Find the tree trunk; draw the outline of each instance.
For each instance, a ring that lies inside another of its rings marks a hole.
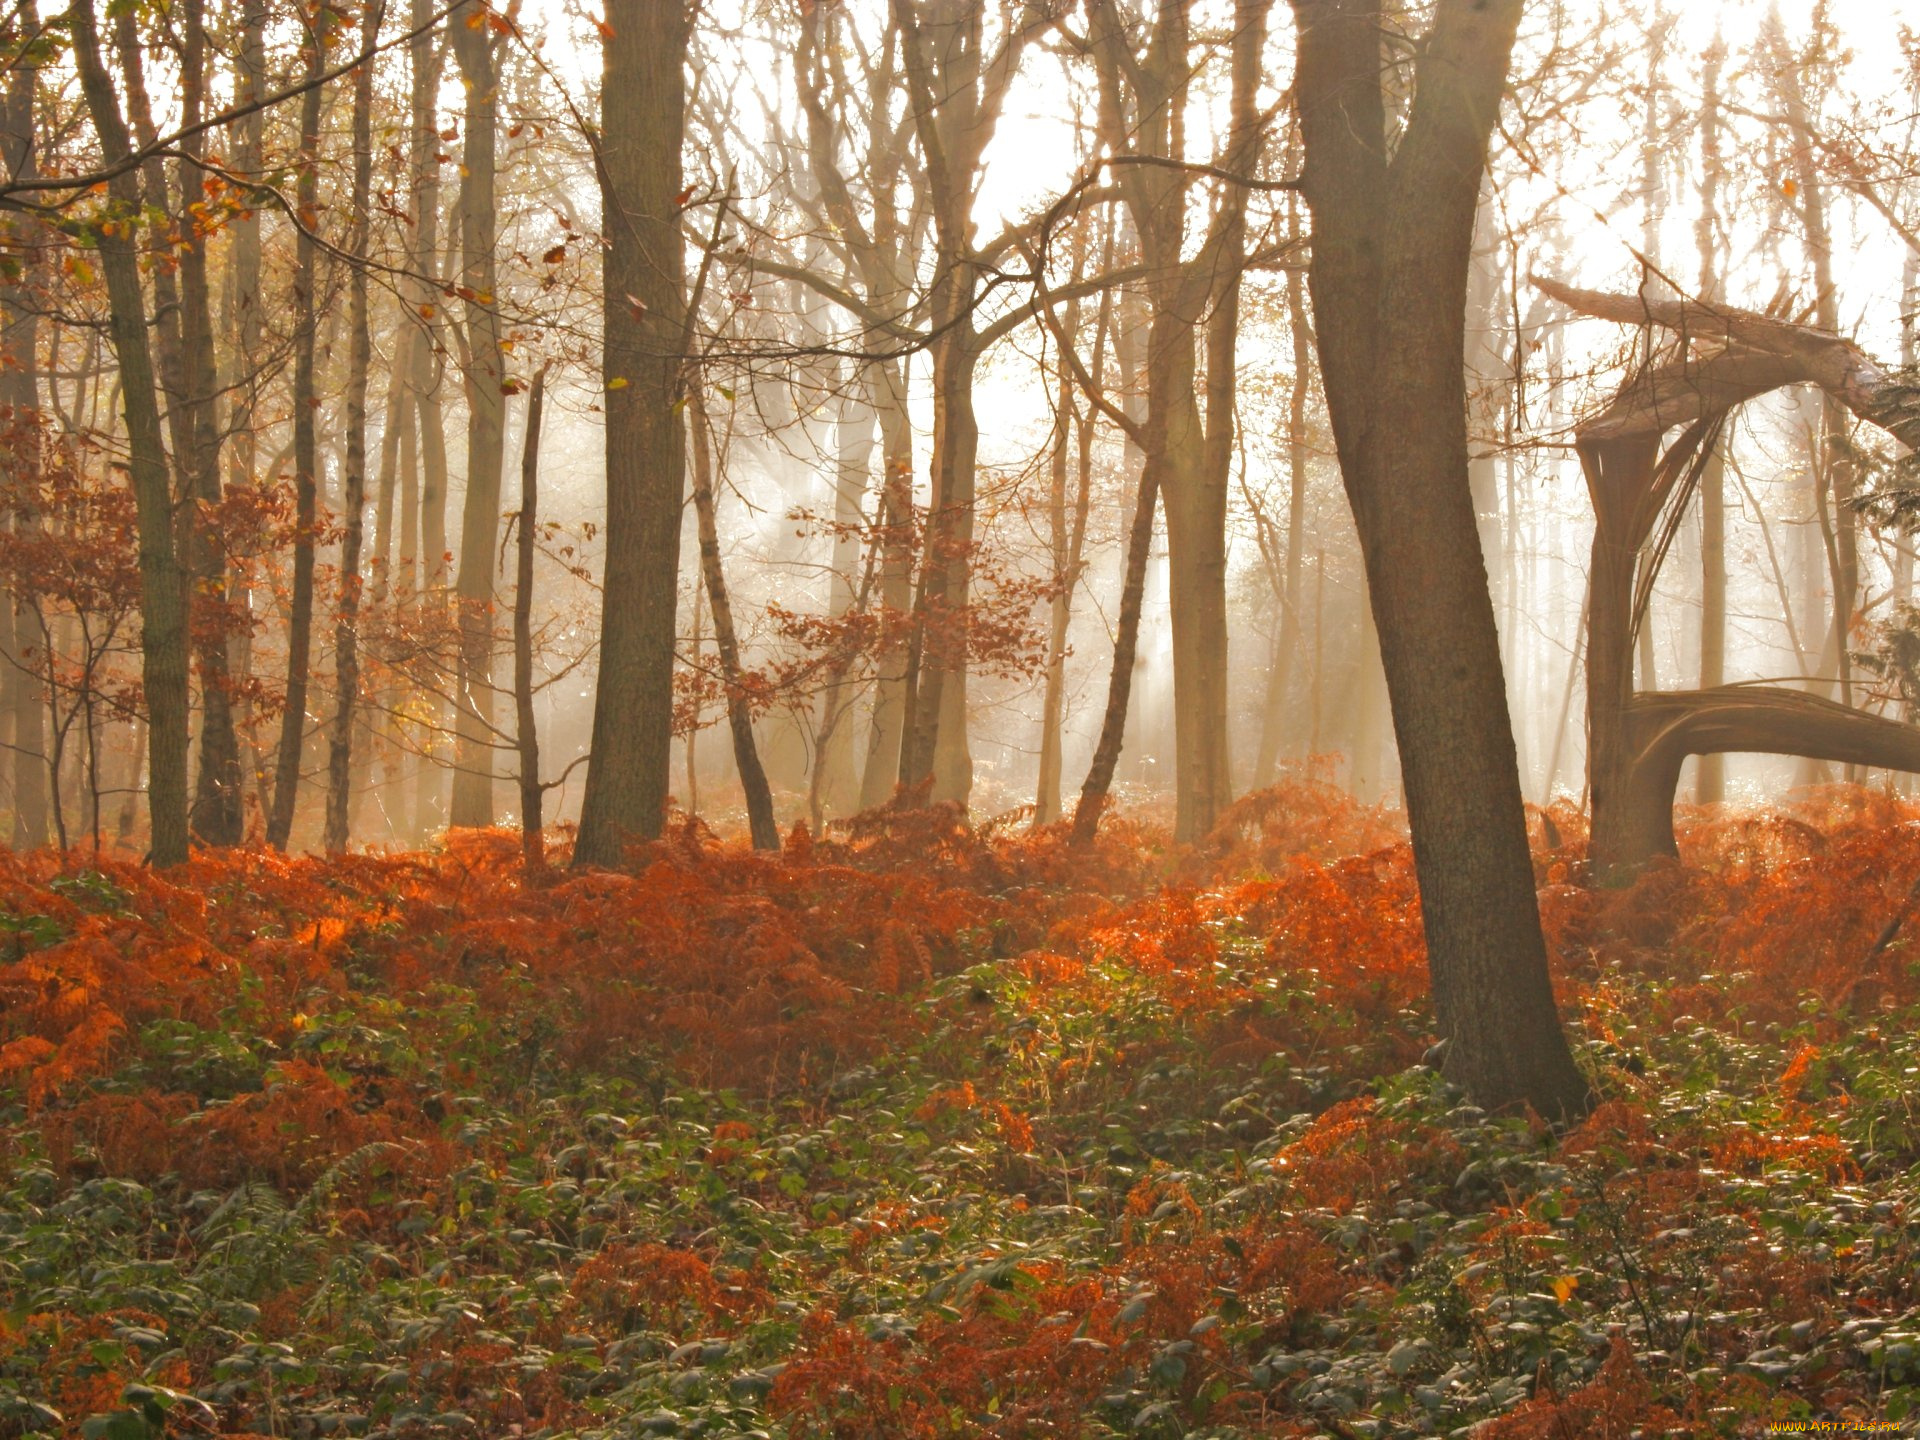
[[[1289,389],[1287,431],[1289,487],[1287,536],[1280,621],[1276,652],[1270,674],[1255,776],[1256,789],[1273,783],[1284,734],[1284,713],[1294,658],[1302,641],[1300,622],[1308,456],[1306,422],[1306,407],[1311,383],[1312,339],[1307,315],[1304,277],[1297,268],[1287,273],[1286,290],[1293,373]],[[1290,203],[1289,237],[1297,242],[1300,237],[1297,202]]]
[[[1034,20],[1009,16],[1004,32],[990,42],[982,7],[965,0],[892,0],[891,11],[900,39],[907,108],[924,160],[935,241],[931,352],[934,394],[931,494],[924,563],[907,668],[907,713],[899,780],[910,787],[928,780],[932,800],[967,803],[974,769],[968,739],[968,626],[975,527],[974,503],[979,429],[974,403],[974,378],[982,348],[973,323],[981,266],[971,241],[980,167]]]
[[[443,32],[432,25],[434,0],[411,0],[409,158],[413,220],[408,254],[413,274],[401,292],[410,300],[409,322],[415,326],[407,370],[411,407],[417,430],[417,544],[412,547],[414,608],[423,634],[438,634],[446,618],[448,472],[440,387],[442,372],[438,302],[440,190],[436,112],[444,61]],[[445,727],[445,705],[437,685],[420,697],[419,752],[414,780],[412,837],[418,840],[444,823],[445,778],[436,751]]]
[[[1091,843],[1106,805],[1122,749],[1136,661],[1139,626],[1154,529],[1158,476],[1156,468],[1143,465],[1129,534],[1109,689],[1100,732],[1090,769],[1083,784],[1073,817],[1071,836],[1076,845]]]
[[[220,427],[216,401],[219,389],[207,260],[207,237],[199,233],[189,208],[183,221],[179,257],[182,339],[191,450],[184,460],[182,481],[191,499],[187,521],[191,542],[189,560],[197,615],[191,616],[202,703],[198,773],[191,813],[193,832],[208,845],[239,845],[245,836],[244,788],[233,708],[228,639],[232,624],[225,549],[217,523],[197,508],[214,509],[222,499]],[[182,123],[190,129],[202,119],[206,86],[207,40],[203,0],[187,0],[183,8],[185,31],[181,77]],[[199,182],[204,135],[188,134],[180,143],[179,192],[184,198]]]
[[[970,317],[973,301],[971,271],[951,253],[941,261],[947,277],[937,288],[936,326],[945,336],[933,346],[933,424],[932,485],[922,572],[908,669],[909,713],[901,751],[900,784],[911,788],[931,779],[930,799],[965,803],[971,790],[972,768],[966,724],[967,631],[975,524],[974,493],[979,433],[972,394],[975,355]]]
[[[220,497],[218,426],[215,411],[217,382],[204,238],[181,200],[198,181],[199,167],[179,164],[173,186],[157,153],[140,167],[153,250],[172,262],[153,264],[155,358],[179,484],[174,523],[187,593],[189,646],[202,678],[200,763],[189,811],[191,832],[206,843],[234,844],[243,837],[237,739],[233,728],[224,634],[225,564],[219,538],[199,515],[200,505],[217,505]],[[157,133],[145,79],[146,57],[134,11],[122,10],[113,17],[133,139],[144,149],[156,145]],[[180,88],[183,124],[198,121],[204,106],[206,45],[203,5],[195,0],[184,7],[186,28]],[[180,146],[184,158],[195,159],[203,149],[203,137],[191,134]]]
[[[108,184],[119,223],[96,228],[96,239],[109,297],[109,328],[115,351],[128,434],[130,479],[136,500],[142,613],[142,679],[149,714],[151,863],[162,868],[185,862],[189,849],[187,750],[189,737],[187,599],[174,533],[172,498],[147,331],[148,319],[130,221],[139,209],[139,187],[132,171],[126,169]],[[123,164],[133,152],[118,101],[102,59],[93,0],[77,0],[68,12],[76,65],[105,162]]]
[[[25,653],[43,644],[32,609],[18,600],[9,600],[0,621],[6,626],[5,673],[0,678],[6,733],[13,751],[13,846],[21,850],[47,844],[49,820],[45,717],[37,680]],[[38,312],[33,302],[6,306],[4,348],[10,363],[0,375],[0,399],[15,465],[29,466],[28,476],[37,479],[42,451]],[[39,174],[34,127],[39,66],[24,55],[16,60],[7,78],[0,143],[8,173],[27,180]],[[16,220],[14,233],[24,260],[17,286],[25,290],[41,272],[32,242],[37,225]],[[24,5],[10,37],[17,44],[23,27],[29,33],[39,26],[34,4]],[[22,512],[14,521],[22,530],[37,527],[39,520]]]
[[[417,424],[419,417],[409,388],[403,400],[401,413],[389,422],[399,425],[398,485],[400,586],[393,608],[393,619],[403,630],[418,623],[420,604],[421,551],[420,544],[420,474]],[[417,743],[409,738],[411,722],[398,715],[396,702],[406,696],[394,694],[389,701],[390,752],[394,758],[386,799],[399,842],[408,847],[418,844],[422,834],[420,802],[426,774],[433,769],[430,758],[431,734],[423,730]],[[409,785],[406,769],[410,753],[415,768]]]
[[[342,545],[335,635],[336,699],[330,738],[324,843],[327,854],[343,854],[349,846],[353,771],[352,746],[360,678],[358,648],[365,486],[368,376],[372,350],[366,265],[370,233],[371,164],[372,66],[368,63],[354,71],[352,111],[352,187],[350,203],[349,374],[346,401],[347,426]],[[380,9],[368,4],[362,11],[361,49],[371,49],[377,41]]]
[[[1633,694],[1627,671],[1633,608],[1642,601],[1622,574],[1621,551],[1635,548],[1688,497],[1688,484],[1707,470],[1723,416],[1741,403],[1782,386],[1812,382],[1834,401],[1911,447],[1920,436],[1920,418],[1909,402],[1909,391],[1848,340],[1825,331],[1709,302],[1601,294],[1536,278],[1536,287],[1582,313],[1627,324],[1663,326],[1687,342],[1668,360],[1634,374],[1605,410],[1579,425],[1579,446],[1597,516],[1587,643],[1590,717],[1590,771],[1593,800],[1590,859],[1596,877],[1613,883],[1629,879],[1653,856],[1675,854],[1670,811],[1683,757],[1745,748],[1799,755],[1811,761],[1907,767],[1887,758],[1902,727],[1821,698],[1767,687],[1722,687],[1690,693]],[[1687,429],[1662,453],[1660,439],[1676,425]]]
[[[1100,77],[1102,138],[1117,157],[1167,163],[1121,165],[1115,173],[1140,241],[1152,311],[1146,356],[1147,404],[1143,462],[1165,507],[1174,663],[1176,838],[1193,841],[1206,834],[1232,797],[1227,721],[1226,511],[1233,450],[1235,351],[1247,188],[1228,181],[1197,257],[1186,256],[1188,198],[1192,181],[1185,152],[1185,111],[1193,70],[1190,2],[1160,6],[1141,53],[1136,53],[1134,34],[1112,0],[1101,0],[1089,9],[1088,42]],[[1257,100],[1269,0],[1237,0],[1233,30],[1231,120],[1218,174],[1252,179],[1266,128]],[[1198,391],[1198,344],[1204,327],[1207,350],[1204,419]]]
[[[1391,163],[1387,155],[1379,0],[1294,0],[1300,29],[1296,84],[1306,156],[1302,185],[1314,221],[1310,280],[1321,369],[1344,480],[1361,538],[1399,748],[1445,1072],[1490,1108],[1526,1104],[1550,1118],[1580,1113],[1590,1102],[1589,1087],[1573,1062],[1555,1009],[1537,906],[1497,631],[1468,480],[1463,364],[1465,292],[1486,143],[1501,101],[1521,0],[1440,0],[1417,56],[1416,96]]]
[[[487,826],[493,822],[494,728],[495,699],[492,678],[494,575],[504,449],[504,355],[496,292],[496,160],[498,96],[498,48],[491,24],[472,24],[482,13],[471,7],[452,16],[449,31],[467,96],[460,207],[466,341],[463,370],[468,416],[465,496],[457,586],[460,643],[457,681],[456,750],[450,823],[456,826]]]
[[[513,616],[514,683],[523,859],[529,871],[543,870],[545,862],[538,730],[534,704],[533,673],[532,609],[537,536],[539,447],[543,415],[546,365],[535,372],[530,391],[522,458],[520,508],[517,521],[516,580]]]
[[[258,212],[249,209],[231,221],[231,312],[227,318],[236,372],[230,379],[231,484],[249,490],[258,482],[258,442],[254,427],[265,326],[261,284],[262,262],[261,224]],[[234,96],[241,103],[256,101],[266,93],[265,30],[267,14],[266,0],[237,0],[239,37]],[[253,111],[233,125],[233,166],[239,175],[260,179],[264,174],[264,111]],[[228,653],[230,671],[244,684],[250,678],[252,666],[253,615],[251,590],[243,584],[231,596],[237,630]],[[237,694],[237,723],[247,736],[256,804],[263,819],[271,807],[266,768],[247,688]]]
[[[1725,454],[1717,443],[1701,474],[1701,623],[1699,684],[1702,689],[1716,687],[1725,681],[1727,602]],[[1725,175],[1720,132],[1720,78],[1725,55],[1725,44],[1717,37],[1704,56],[1700,113],[1701,157],[1701,209],[1694,228],[1699,267],[1698,296],[1707,302],[1718,298],[1718,196]],[[1696,774],[1695,802],[1712,805],[1725,800],[1725,767],[1722,755],[1701,755]]]
[[[710,422],[696,375],[687,390],[693,462],[693,494],[698,530],[702,575],[712,618],[734,756],[745,796],[753,848],[761,850],[778,850],[780,841],[769,784],[755,743],[750,698],[746,689],[717,532]]]
[[[323,14],[307,31],[303,72],[309,87],[302,98],[299,173],[296,185],[296,208],[303,222],[296,244],[294,295],[293,457],[296,492],[295,540],[285,702],[276,761],[272,807],[265,833],[269,846],[285,851],[293,826],[305,740],[311,659],[317,501],[318,453],[315,426],[315,323],[316,245],[309,228],[318,223],[318,167],[323,87],[318,82],[325,69],[326,18]]]
[[[1612,879],[1624,854],[1647,854],[1644,807],[1625,801],[1634,792],[1638,755],[1627,711],[1634,693],[1634,602],[1640,559],[1650,525],[1639,523],[1658,453],[1658,436],[1631,437],[1581,451],[1596,514],[1590,561],[1587,636],[1588,780],[1592,818],[1588,858],[1598,879]]]
[[[1049,517],[1054,593],[1051,603],[1034,825],[1050,825],[1061,818],[1062,752],[1065,699],[1065,665],[1074,594],[1082,571],[1087,524],[1091,503],[1093,416],[1075,406],[1071,375],[1063,369],[1059,382],[1057,430],[1051,464]],[[1111,292],[1105,292],[1098,307],[1090,373],[1097,378],[1103,373],[1112,304]],[[1070,306],[1062,331],[1069,337],[1075,335],[1078,305]],[[1068,501],[1068,459],[1070,444],[1073,454],[1074,491],[1070,508]],[[1111,269],[1112,234],[1109,226],[1102,265]]]
[[[604,254],[607,530],[601,645],[591,753],[574,859],[575,865],[617,865],[627,840],[657,838],[664,823],[671,759],[674,654],[686,436],[679,405],[685,336],[684,247],[679,226],[689,15],[680,3],[616,5],[604,52],[600,170],[607,240]]]
[[[1838,695],[1843,704],[1852,704],[1849,638],[1859,582],[1855,516],[1850,504],[1858,479],[1850,443],[1845,407],[1837,397],[1827,392],[1821,396],[1821,418],[1813,469],[1817,508],[1822,517],[1824,548],[1832,594],[1828,648],[1836,667]],[[1798,59],[1789,51],[1776,14],[1767,23],[1767,39],[1772,52],[1774,82],[1787,117],[1790,154],[1798,184],[1796,197],[1815,280],[1815,322],[1822,331],[1839,334],[1840,325],[1824,179],[1813,153],[1812,130]],[[1829,692],[1837,688],[1830,682],[1820,687]]]
[[[843,379],[835,420],[835,507],[831,615],[844,621],[856,606],[857,575],[866,548],[862,542],[876,421],[871,396],[877,366],[859,361]],[[854,727],[849,722],[855,691],[845,665],[836,665],[821,698],[821,715],[810,786],[810,814],[816,829],[828,815],[844,815],[857,807],[858,780],[854,772]]]
[[[864,811],[885,803],[894,791],[901,771],[900,754],[906,719],[908,649],[903,637],[912,603],[913,529],[913,461],[912,434],[907,412],[907,376],[904,364],[892,359],[879,365],[878,416],[882,449],[881,530],[882,562],[880,591],[883,617],[869,745],[862,772],[860,807]]]

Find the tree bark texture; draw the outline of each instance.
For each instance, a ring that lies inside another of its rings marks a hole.
[[[689,12],[678,0],[617,0],[607,10],[611,35],[605,39],[600,170],[607,244],[603,262],[605,317],[603,352],[606,416],[607,552],[593,739],[574,861],[575,865],[616,865],[628,840],[657,838],[664,823],[670,776],[674,654],[686,436],[680,405],[685,322],[684,247],[679,225]]]
[[[1498,635],[1469,484],[1463,356],[1467,276],[1488,136],[1499,108],[1522,0],[1439,0],[1418,55],[1415,91],[1399,142],[1388,160],[1381,8],[1378,0],[1294,0],[1299,26],[1297,85],[1305,155],[1302,184],[1313,222],[1310,280],[1321,369],[1345,486],[1360,535],[1399,749],[1446,1073],[1489,1107],[1526,1104],[1551,1117],[1577,1114],[1589,1104],[1589,1088],[1571,1058],[1555,1008],[1538,912]]]

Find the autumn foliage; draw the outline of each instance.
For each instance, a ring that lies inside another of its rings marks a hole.
[[[623,1413],[816,1437],[1224,1433],[1436,1433],[1481,1418],[1499,1438],[1741,1432],[1771,1416],[1885,1414],[1902,1393],[1916,1238],[1902,1178],[1920,1150],[1902,1082],[1920,983],[1902,940],[1876,945],[1920,872],[1920,828],[1901,801],[1839,790],[1795,811],[1689,817],[1684,860],[1621,892],[1586,889],[1577,814],[1536,815],[1537,862],[1561,995],[1607,1103],[1571,1134],[1475,1110],[1418,1063],[1431,1040],[1412,863],[1394,821],[1306,775],[1238,805],[1204,847],[1176,848],[1154,829],[1118,821],[1087,851],[1055,831],[974,829],[954,810],[886,810],[760,855],[684,819],[619,872],[524,871],[515,835],[463,832],[432,853],[325,860],[211,853],[164,875],[111,855],[82,868],[53,854],[0,854],[0,1060],[13,1206],[104,1227],[90,1244],[140,1244],[198,1287],[168,1310],[151,1280],[62,1289],[20,1235],[0,1246],[0,1397],[52,1408],[67,1433],[156,1386],[170,1394],[163,1429],[369,1412],[386,1433],[594,1433]],[[370,1356],[357,1370],[323,1359],[323,1342]]]

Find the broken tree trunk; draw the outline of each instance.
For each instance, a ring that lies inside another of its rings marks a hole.
[[[1725,416],[1741,403],[1788,384],[1813,383],[1846,408],[1912,446],[1920,436],[1920,411],[1911,388],[1892,377],[1853,343],[1830,332],[1708,302],[1592,292],[1537,278],[1536,287],[1578,312],[1620,323],[1660,326],[1678,337],[1669,356],[1631,376],[1607,408],[1578,427],[1578,446],[1595,510],[1587,647],[1592,811],[1590,859],[1597,880],[1624,883],[1655,857],[1677,855],[1671,808],[1685,757],[1752,751],[1906,770],[1920,766],[1920,729],[1805,693],[1771,686],[1718,685],[1691,691],[1633,691],[1632,648],[1654,572],[1713,452]],[[1650,543],[1654,564],[1637,577],[1633,558]]]

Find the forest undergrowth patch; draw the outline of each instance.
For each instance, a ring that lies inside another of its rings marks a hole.
[[[524,875],[513,834],[459,833],[437,852],[329,860],[210,854],[163,876],[121,860],[0,853],[0,1435],[760,1436],[1459,1435],[1496,1439],[1758,1434],[1780,1421],[1906,1422],[1920,1400],[1920,947],[1874,944],[1920,874],[1920,812],[1877,793],[1835,789],[1794,809],[1685,816],[1681,861],[1620,892],[1584,888],[1579,816],[1535,814],[1536,862],[1564,1011],[1605,1103],[1563,1136],[1529,1116],[1488,1116],[1422,1062],[1433,1042],[1411,860],[1395,821],[1306,776],[1240,803],[1208,845],[1182,850],[1146,825],[1109,824],[1094,850],[937,811],[884,815],[759,856],[685,821],[621,873]]]

